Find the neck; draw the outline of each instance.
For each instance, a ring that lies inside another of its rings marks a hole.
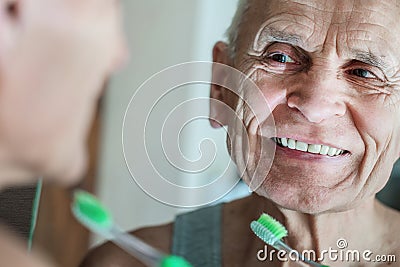
[[[260,204],[257,209],[259,213],[263,212],[267,213],[282,223],[288,231],[288,237],[284,240],[286,244],[299,251],[308,250],[313,250],[317,253],[321,253],[322,250],[327,250],[331,248],[336,250],[339,249],[337,243],[339,239],[345,239],[348,245],[346,249],[371,250],[378,249],[382,245],[375,240],[380,240],[386,229],[382,220],[384,209],[382,205],[375,200],[375,198],[368,199],[356,208],[347,211],[318,214],[319,215],[306,214],[278,207],[269,200],[259,196],[254,196]]]

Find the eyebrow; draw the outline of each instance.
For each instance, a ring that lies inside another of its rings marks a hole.
[[[266,26],[261,29],[257,35],[255,40],[258,45],[260,44],[260,41],[264,43],[262,45],[264,49],[266,44],[273,42],[281,42],[290,44],[296,46],[303,49],[308,46],[302,41],[306,39],[302,36],[295,33],[291,33]],[[387,69],[390,65],[386,61],[384,56],[378,56],[369,51],[365,51],[357,49],[350,49],[349,54],[353,59],[370,65],[379,68],[383,69]]]
[[[271,36],[271,40],[272,39],[276,41],[286,42],[300,46],[301,46],[304,44],[303,39],[300,35],[288,33],[286,32],[273,29],[272,28],[270,32]]]
[[[303,37],[301,35],[290,33],[270,27],[266,26],[261,29],[258,33],[255,40],[255,43],[260,44],[261,41],[265,46],[267,43],[274,42],[282,42],[287,43],[301,47],[304,47]]]
[[[368,51],[357,50],[353,50],[352,49],[351,54],[354,55],[354,59],[368,64],[374,66],[378,68],[387,69],[389,65],[384,59],[385,58],[381,56],[377,56],[372,53]]]

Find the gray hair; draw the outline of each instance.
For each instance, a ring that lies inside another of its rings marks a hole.
[[[239,29],[243,21],[244,14],[246,13],[249,8],[249,0],[238,0],[238,5],[237,9],[230,26],[229,27],[226,32],[226,35],[228,43],[229,54],[232,59],[236,56],[237,50],[237,41],[239,33]]]

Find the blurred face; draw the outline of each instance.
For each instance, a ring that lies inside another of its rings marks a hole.
[[[118,2],[111,0],[82,1],[74,0],[39,0],[37,1],[19,1],[8,13],[3,0],[2,7],[0,37],[0,159],[2,166],[8,166],[31,176],[40,175],[57,178],[61,182],[71,183],[81,175],[86,163],[85,141],[95,108],[106,79],[114,70],[125,55]]]
[[[399,7],[397,1],[285,1],[273,0],[269,1],[253,0],[246,12],[239,30],[236,55],[232,64],[245,73],[256,83],[269,104],[276,129],[264,123],[263,117],[257,125],[257,134],[248,134],[251,143],[275,142],[276,150],[271,169],[263,173],[256,173],[251,166],[264,164],[263,153],[257,153],[256,149],[249,149],[249,164],[245,167],[237,150],[231,150],[231,155],[240,169],[246,169],[245,182],[250,184],[255,180],[262,181],[255,192],[270,199],[282,207],[312,213],[349,209],[361,201],[371,197],[385,185],[393,165],[400,152],[400,110],[400,40]],[[243,147],[240,132],[235,130],[235,119],[226,121],[231,130],[231,147]],[[214,50],[214,58],[223,62],[225,51],[220,42]],[[239,118],[250,130],[254,112],[244,112],[243,118]],[[221,99],[227,103],[232,103],[232,96],[224,95]],[[212,95],[216,96],[219,89],[214,87]],[[259,106],[253,106],[253,110],[261,110]]]

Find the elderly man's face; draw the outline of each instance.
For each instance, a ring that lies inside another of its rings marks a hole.
[[[284,207],[310,213],[348,209],[363,199],[371,197],[383,187],[400,152],[400,111],[400,49],[399,4],[395,1],[340,0],[332,1],[310,1],[250,0],[250,8],[245,14],[239,30],[236,54],[233,65],[254,80],[269,103],[277,130],[264,128],[264,134],[249,138],[262,139],[278,138],[275,156],[271,170],[262,177],[253,177],[251,169],[243,179],[249,184],[253,178],[264,180],[256,192]],[[224,62],[224,47],[220,42],[214,49],[215,60]],[[234,136],[239,134],[234,131],[231,138],[234,146],[240,139]],[[255,156],[253,161],[263,165],[263,158]],[[214,87],[212,93],[215,97],[217,89]],[[234,129],[231,122],[226,123]],[[232,155],[236,162],[237,155]],[[242,120],[251,121],[248,117]]]

